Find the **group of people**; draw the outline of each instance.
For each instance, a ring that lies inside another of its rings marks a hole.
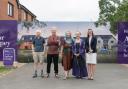
[[[36,35],[33,40],[33,44],[32,48],[33,50],[34,68],[34,73],[33,78],[36,78],[37,76],[37,70],[39,65],[40,67],[41,73],[41,77],[44,77],[43,70],[44,53],[45,54],[47,54],[47,76],[45,77],[49,78],[50,76],[51,65],[52,61],[54,63],[54,67],[55,77],[58,78],[58,61],[60,56],[62,60],[62,65],[64,69],[64,75],[63,79],[68,79],[69,77],[69,73],[72,68],[72,75],[79,79],[86,78],[88,78],[88,80],[92,80],[94,79],[95,69],[97,62],[96,57],[97,59],[97,52],[96,48],[97,44],[97,40],[96,37],[95,37],[92,29],[88,29],[87,35],[86,39],[82,39],[81,37],[81,33],[80,32],[76,32],[75,36],[77,37],[73,38],[71,32],[69,31],[68,30],[63,38],[59,38],[61,37],[57,36],[56,29],[51,29],[51,34],[48,38],[47,42],[45,42],[45,40],[41,35],[41,31],[37,30],[36,33]]]

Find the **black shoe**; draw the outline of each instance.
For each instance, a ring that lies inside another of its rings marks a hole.
[[[35,70],[35,72],[33,76],[33,78],[36,78],[37,76],[37,70]]]
[[[34,73],[33,78],[36,78],[37,76],[37,74],[35,74]]]
[[[80,79],[80,77],[78,76],[76,76],[76,79]]]
[[[59,78],[57,73],[56,75],[55,73],[55,78]]]
[[[41,77],[43,78],[44,77],[43,73],[43,69],[41,72]]]
[[[80,79],[83,79],[83,77],[80,77]]]

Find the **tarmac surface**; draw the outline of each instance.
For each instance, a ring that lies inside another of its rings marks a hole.
[[[70,78],[66,80],[63,80],[63,69],[60,63],[59,66],[59,77],[58,79],[54,77],[53,64],[52,67],[52,72],[50,76],[50,78],[41,78],[39,75],[38,77],[33,79],[32,77],[33,71],[33,64],[29,63],[31,64],[27,64],[22,67],[15,70],[9,74],[1,78],[0,79],[0,89],[128,89],[128,67],[123,66],[119,64],[97,64],[96,73],[94,80],[80,79],[78,79],[74,78],[70,73]],[[45,63],[44,66],[45,72],[46,70],[46,65]],[[45,73],[46,76],[46,71]],[[38,74],[40,74],[39,72]]]

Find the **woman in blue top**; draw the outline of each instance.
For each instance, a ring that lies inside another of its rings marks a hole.
[[[88,75],[85,61],[85,45],[84,41],[80,38],[81,33],[80,32],[76,32],[76,40],[75,38],[74,43],[72,47],[73,55],[73,69],[72,67],[73,71],[73,75],[77,77],[78,78],[80,78],[87,77],[87,73]]]

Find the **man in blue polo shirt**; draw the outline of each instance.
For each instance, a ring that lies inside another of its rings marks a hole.
[[[37,76],[37,72],[38,66],[40,66],[41,74],[42,79],[43,77],[43,67],[44,55],[44,51],[45,47],[44,49],[45,45],[44,47],[45,41],[46,40],[42,37],[41,36],[41,32],[42,31],[38,30],[36,31],[36,35],[33,40],[33,45],[32,46],[33,52],[34,66],[34,73],[33,78],[36,78]]]

